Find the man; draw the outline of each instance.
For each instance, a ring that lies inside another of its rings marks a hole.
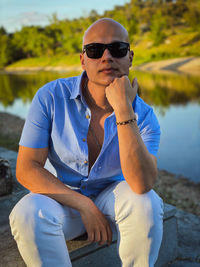
[[[128,34],[124,27],[112,19],[105,18],[97,21],[90,26],[85,33],[83,40],[83,51],[80,56],[81,65],[84,71],[81,76],[53,81],[39,90],[33,100],[31,108],[21,137],[18,157],[16,174],[19,181],[32,192],[19,201],[10,215],[11,228],[21,254],[27,266],[71,266],[65,240],[70,240],[82,234],[86,231],[90,242],[97,242],[101,245],[105,243],[111,244],[113,226],[118,234],[118,251],[123,267],[138,266],[153,266],[157,258],[162,237],[162,201],[152,189],[157,176],[156,157],[159,142],[160,130],[157,120],[151,108],[138,97],[136,80],[131,84],[127,76],[133,60],[133,52],[129,50]]]

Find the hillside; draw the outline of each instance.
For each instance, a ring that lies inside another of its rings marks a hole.
[[[58,20],[56,14],[52,14],[51,23],[47,26],[25,26],[19,31],[8,34],[4,28],[0,27],[0,68],[36,67],[44,68],[49,67],[66,67],[79,65],[79,54],[82,49],[82,38],[86,29],[95,21],[102,17],[106,17],[111,18],[121,23],[127,30],[129,34],[131,47],[135,53],[134,65],[138,65],[147,62],[180,57],[200,56],[200,0],[187,0],[171,1],[131,0],[123,6],[116,6],[113,10],[107,11],[101,16],[94,10],[91,11],[88,17],[82,17],[71,20]]]

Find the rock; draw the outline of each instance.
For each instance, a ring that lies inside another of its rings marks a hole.
[[[0,121],[1,135],[7,136],[8,138],[11,137],[14,139],[19,139],[19,138],[21,134],[24,123],[24,120],[19,117],[12,114],[11,114],[4,112],[0,112]]]
[[[181,260],[195,261],[199,263],[200,263],[200,217],[190,213],[185,212],[181,210],[177,210],[176,216],[177,220],[178,228],[178,258],[183,259]]]
[[[8,160],[1,158],[0,159],[0,196],[7,195],[12,193],[12,174],[10,165]]]

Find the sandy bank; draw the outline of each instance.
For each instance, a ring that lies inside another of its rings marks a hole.
[[[47,71],[64,72],[82,71],[82,70],[81,66],[48,66],[40,67],[42,66],[30,67],[26,66],[24,67],[8,67],[4,69],[0,70],[0,73],[11,73],[9,74],[16,73],[21,73],[34,72]]]
[[[135,67],[134,69],[142,71],[157,72],[177,73],[187,74],[194,75],[200,75],[200,57],[185,57],[183,58],[178,58],[165,60],[152,62],[146,63],[140,65]]]

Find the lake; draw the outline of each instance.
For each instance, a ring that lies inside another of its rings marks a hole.
[[[134,71],[130,71],[130,79],[137,76],[140,87],[139,94],[149,104],[153,107],[160,123],[162,133],[160,147],[158,155],[158,168],[167,170],[179,176],[184,176],[196,182],[200,182],[200,77],[175,74],[156,74]],[[3,111],[20,116],[25,119],[30,105],[31,100],[39,87],[52,80],[62,77],[67,77],[79,74],[79,72],[73,73],[40,72],[38,73],[16,74],[0,74],[0,111]]]

